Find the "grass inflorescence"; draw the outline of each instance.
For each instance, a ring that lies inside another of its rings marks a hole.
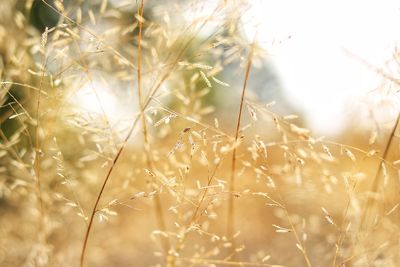
[[[335,140],[316,136],[307,128],[299,115],[289,111],[283,114],[279,101],[263,98],[262,90],[271,90],[255,82],[263,78],[263,68],[271,55],[254,40],[250,41],[245,37],[244,16],[251,4],[246,1],[112,1],[8,0],[0,4],[0,213],[0,266],[351,266],[395,266],[400,260],[398,240],[399,196],[398,121],[379,121],[378,108],[370,108],[369,134],[349,130]],[[383,78],[382,90],[388,98],[394,98],[398,88],[397,75],[362,62]],[[395,50],[392,62],[399,63],[399,55]]]

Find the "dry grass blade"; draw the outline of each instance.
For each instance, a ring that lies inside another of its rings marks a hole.
[[[105,188],[118,161],[129,139],[137,125],[138,119],[136,119],[129,130],[128,134],[127,135],[117,153],[112,162],[111,166],[108,171],[101,187],[92,210],[86,230],[82,247],[80,259],[80,267],[84,266],[84,262],[87,245],[89,237],[92,227],[95,215],[96,214],[98,205],[101,198],[103,194]]]
[[[388,154],[389,156],[389,151],[392,146],[396,136],[396,129],[398,128],[400,121],[400,114],[398,114],[396,120],[396,121],[389,135],[389,137],[384,149],[384,151],[382,157],[379,162],[379,166],[373,179],[372,185],[370,191],[373,193],[377,192],[378,188],[384,169],[384,162],[387,162]],[[368,198],[368,199],[363,210],[363,211],[360,223],[361,228],[368,229],[369,225],[371,222],[369,216],[372,214],[370,214],[374,207],[375,203],[374,199],[370,198]],[[393,166],[391,162],[390,164],[392,166]]]
[[[138,36],[137,69],[137,74],[138,102],[140,109],[142,126],[143,128],[144,148],[146,156],[146,162],[148,169],[153,173],[155,168],[151,155],[151,149],[150,144],[148,138],[148,134],[145,113],[145,108],[142,102],[142,64],[141,60],[142,56],[141,49],[142,51],[142,36],[143,20],[139,18],[139,31]],[[163,213],[163,210],[160,198],[158,194],[156,194],[154,200],[155,198],[155,212],[157,217],[158,225],[161,231],[166,232],[166,225]],[[162,239],[162,246],[165,254],[168,254],[169,245],[169,239]],[[139,8],[138,9],[138,17],[141,18],[143,17],[144,7],[144,0],[142,0]],[[154,184],[156,182],[153,178],[153,188],[155,191],[156,187]]]
[[[235,230],[235,215],[234,198],[233,194],[235,193],[235,180],[236,158],[236,146],[235,146],[232,153],[231,170],[230,178],[229,185],[230,183],[229,189],[230,191],[228,203],[228,214],[227,221],[228,219],[227,229],[227,233],[229,238],[233,237]],[[252,63],[252,50],[251,50],[248,57],[244,80],[242,89],[239,109],[236,126],[235,135],[235,144],[239,139],[239,133],[241,121],[246,90]],[[236,246],[232,246],[232,250],[234,250]]]
[[[37,92],[36,116],[35,140],[35,159],[34,164],[35,178],[37,183],[38,197],[40,205],[40,208],[42,219],[44,215],[44,207],[42,195],[41,182],[41,155],[42,153],[41,148],[41,144],[40,139],[43,137],[39,136],[40,126],[40,112],[41,98],[43,85],[45,74],[46,63],[47,59],[46,58],[45,49],[47,41],[48,28],[46,27],[45,31],[42,35],[41,43],[41,47],[43,50],[42,64],[41,73],[39,84],[39,89]],[[42,226],[39,228],[43,228],[43,224]]]

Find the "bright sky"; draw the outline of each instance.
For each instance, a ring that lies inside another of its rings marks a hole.
[[[275,38],[271,57],[287,90],[289,101],[304,112],[310,127],[321,134],[331,134],[340,131],[343,126],[343,120],[349,116],[349,111],[345,107],[360,99],[369,91],[375,89],[381,78],[361,63],[343,52],[344,48],[378,67],[391,57],[396,41],[400,39],[400,1],[388,0],[337,0],[333,1],[315,0],[251,0],[252,7],[244,18],[245,23],[250,21],[244,29],[251,40],[257,31],[257,38],[266,49],[270,49]]]

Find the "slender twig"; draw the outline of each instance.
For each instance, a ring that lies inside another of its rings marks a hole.
[[[333,267],[337,266],[337,262],[340,255],[339,255],[348,230],[350,229],[344,229],[346,224],[347,221],[348,223],[347,217],[350,209],[351,199],[351,193],[355,191],[358,181],[356,180],[351,188],[349,186],[348,193],[348,199],[346,205],[345,211],[343,213],[343,217],[340,224],[337,228],[339,232],[338,239],[335,246],[335,253],[333,258],[332,267]],[[362,167],[358,166],[356,172],[360,172]],[[366,155],[363,159],[363,162],[367,157]]]
[[[369,151],[364,150],[351,145],[349,145],[329,140],[325,139],[323,140],[313,140],[313,142],[322,144],[335,146],[341,148],[346,148],[353,151],[360,153],[366,156],[368,155]],[[269,148],[274,147],[278,147],[284,145],[290,144],[307,143],[311,143],[310,140],[296,139],[298,140],[290,140],[283,142],[276,142],[267,144],[265,145]],[[400,172],[400,168],[396,167],[393,163],[382,157],[377,155],[373,156],[378,159],[382,162],[385,162],[387,166],[391,167],[392,169]]]
[[[203,127],[208,130],[225,137],[231,140],[234,140],[234,137],[217,128],[216,128],[212,125],[205,122],[200,121],[200,120],[190,116],[186,115],[183,114],[177,111],[171,109],[166,106],[163,105],[158,99],[154,99],[154,103],[155,102],[158,104],[160,109],[169,113],[169,114],[174,115],[185,120],[189,122],[195,123],[195,124]]]
[[[1,85],[16,85],[24,87],[35,90],[35,91],[39,91],[42,94],[47,95],[47,93],[39,88],[28,84],[15,82],[9,81],[2,81],[4,82],[0,82]]]
[[[145,108],[142,102],[142,70],[141,57],[142,55],[141,50],[143,22],[144,0],[142,0],[140,6],[138,9],[138,17],[139,21],[138,25],[139,31],[137,39],[138,41],[138,48],[137,57],[138,55],[137,64],[137,73],[138,101],[140,109],[140,114],[142,125],[143,131],[144,147],[146,158],[146,163],[149,170],[153,173],[155,168],[154,163],[152,159],[150,151],[151,151],[148,135],[145,113]],[[158,226],[162,231],[166,232],[166,226],[160,197],[159,193],[154,196],[155,207],[156,217],[157,215]],[[169,245],[169,241],[166,237],[166,239],[162,239],[162,247],[166,255],[168,253]],[[153,176],[152,186],[156,189],[155,180]]]
[[[242,90],[239,110],[238,114],[236,127],[235,134],[234,149],[233,147],[231,166],[230,187],[230,191],[228,203],[228,207],[227,228],[228,238],[232,238],[234,234],[235,228],[235,222],[234,224],[235,216],[234,198],[233,196],[235,189],[235,179],[236,157],[237,144],[239,137],[239,133],[240,127],[243,108],[244,101],[246,89],[252,63],[252,57],[253,51],[251,50],[249,54],[248,59]],[[232,248],[234,251],[235,247],[233,244]]]
[[[307,267],[312,267],[312,265],[306,249],[305,245],[301,240],[301,239],[291,218],[289,211],[284,203],[284,200],[281,194],[277,191],[280,200],[279,202],[274,200],[273,199],[268,197],[271,200],[279,207],[283,210],[287,220],[290,226],[290,229],[297,242],[296,246],[301,252],[306,263]]]
[[[359,62],[363,64],[367,67],[383,77],[384,78],[393,82],[398,85],[400,85],[400,80],[394,77],[390,74],[386,72],[382,69],[375,66],[363,58],[355,54],[349,50],[344,48],[343,47],[343,51],[348,55],[359,61]]]
[[[382,170],[383,166],[382,166],[384,161],[388,161],[387,160],[389,153],[389,151],[395,138],[395,136],[396,130],[400,122],[400,112],[397,117],[396,121],[392,129],[387,142],[384,149],[384,152],[381,159],[380,159],[378,168],[374,177],[372,185],[370,191],[374,193],[378,190],[378,186],[381,179]],[[360,223],[361,228],[362,227],[367,227],[368,225],[367,218],[371,210],[374,203],[374,199],[372,198],[368,198],[367,202],[364,209]]]
[[[346,207],[344,212],[343,214],[343,218],[341,222],[339,229],[338,227],[339,233],[338,241],[336,243],[336,247],[332,265],[332,267],[335,267],[339,256],[340,251],[346,235],[346,231],[343,230],[346,222],[348,221],[346,220],[349,210],[351,202],[350,192],[349,194],[349,198],[347,201]],[[355,188],[357,184],[357,181],[356,181],[353,186],[352,190],[354,191]]]
[[[301,247],[298,247],[299,249],[302,253],[307,265],[307,267],[312,267],[312,265],[307,253],[306,247],[302,243],[295,227],[290,217],[290,215],[286,207],[284,206],[283,207],[286,216],[289,223],[294,236],[296,240],[298,245],[301,245]]]
[[[118,151],[104,180],[101,188],[96,199],[94,206],[92,210],[88,225],[87,226],[86,233],[85,235],[81,253],[80,260],[80,266],[82,267],[84,263],[85,254],[88,240],[90,232],[92,227],[95,214],[97,210],[97,207],[103,193],[105,187],[110,177],[112,172],[122,153],[129,139],[133,132],[136,127],[138,120],[136,119],[129,130],[129,131],[120,148]]]

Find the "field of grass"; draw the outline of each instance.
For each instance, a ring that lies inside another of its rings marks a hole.
[[[257,43],[257,38],[245,37],[242,18],[252,1],[144,1],[4,0],[0,5],[0,266],[272,266],[333,266],[380,266],[395,267],[400,265],[399,192],[400,175],[398,131],[399,116],[386,116],[384,121],[378,120],[382,106],[370,107],[369,120],[357,121],[339,136],[332,139],[313,135],[299,115],[283,108],[280,102],[260,97],[267,87],[259,88],[256,81],[263,77],[262,66],[270,54]],[[385,94],[386,99],[397,99],[398,73],[387,73],[377,68],[384,82],[375,95]],[[398,50],[393,56],[398,63]]]

